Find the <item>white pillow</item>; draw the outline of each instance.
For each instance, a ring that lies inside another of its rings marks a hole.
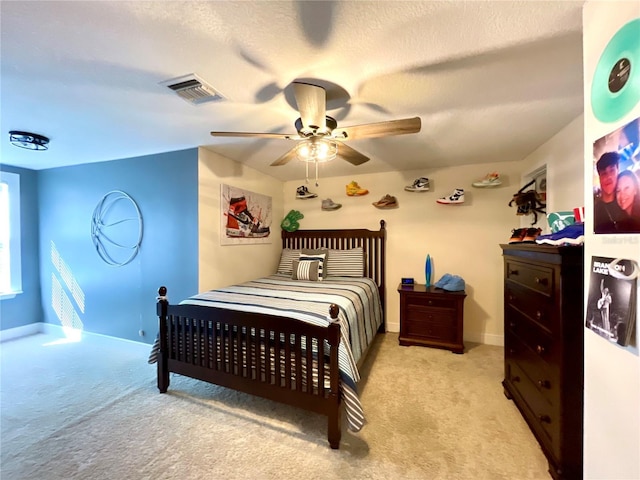
[[[326,254],[308,254],[300,253],[299,258],[300,263],[307,262],[318,261],[318,275],[320,282],[324,277],[324,266]]]
[[[282,250],[282,252],[277,271],[279,273],[288,275],[292,275],[293,270],[292,265],[293,260],[298,258],[300,254],[300,250],[295,250],[286,248]]]
[[[348,250],[329,250],[329,260],[326,266],[326,276],[364,277],[364,251],[362,247],[358,247]]]

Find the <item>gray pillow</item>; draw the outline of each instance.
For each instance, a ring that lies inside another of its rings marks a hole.
[[[292,263],[292,280],[304,280],[317,281],[321,280],[319,273],[319,268],[320,262],[316,260],[315,261],[299,260],[295,259]]]

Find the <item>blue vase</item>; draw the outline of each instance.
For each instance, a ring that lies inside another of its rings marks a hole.
[[[432,267],[430,255],[427,255],[425,265],[425,283],[428,288],[431,285]]]

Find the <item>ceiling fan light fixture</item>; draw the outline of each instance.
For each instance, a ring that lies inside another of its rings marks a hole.
[[[20,131],[9,131],[9,140],[12,145],[22,148],[32,150],[47,150],[50,139],[45,136],[33,133]]]
[[[296,148],[296,155],[299,160],[310,163],[323,163],[336,159],[338,148],[337,142],[328,139],[313,137],[300,141]]]

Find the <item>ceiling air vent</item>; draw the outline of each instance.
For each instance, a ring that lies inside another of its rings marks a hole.
[[[160,85],[165,86],[172,90],[179,96],[188,102],[194,105],[198,105],[207,102],[223,100],[223,97],[210,86],[195,74],[190,74],[184,76],[168,80],[160,83]]]

